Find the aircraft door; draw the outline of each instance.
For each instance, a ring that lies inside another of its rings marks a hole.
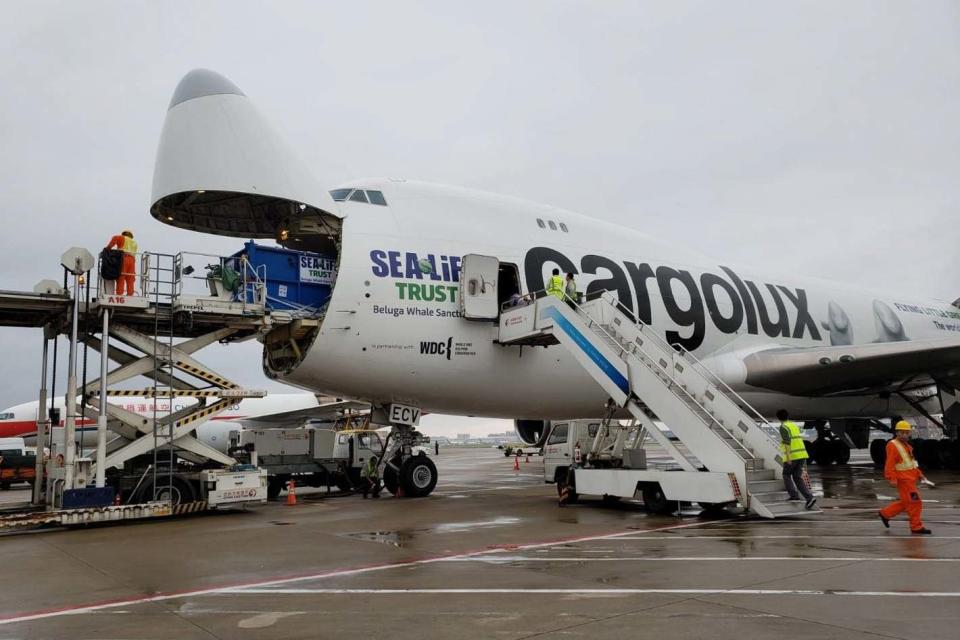
[[[460,308],[464,318],[470,320],[496,320],[499,314],[499,307],[497,285],[499,270],[499,260],[494,257],[472,254],[467,254],[462,260],[460,278]]]

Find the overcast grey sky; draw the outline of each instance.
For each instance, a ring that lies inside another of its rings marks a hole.
[[[143,249],[233,252],[240,243],[167,228],[148,216],[153,159],[169,96],[182,75],[196,66],[218,70],[239,85],[330,185],[358,176],[389,175],[466,185],[544,202],[627,225],[735,263],[953,299],[960,296],[957,217],[960,213],[960,5],[956,2],[499,2],[471,3],[436,2],[32,2],[4,2],[0,34],[0,210],[4,223],[0,257],[0,289],[28,289],[42,277],[57,277],[58,254],[73,244],[96,250],[118,229],[133,226]],[[36,396],[41,342],[39,332],[0,328],[0,407],[26,401]],[[265,386],[256,343],[202,352],[203,358],[250,386]],[[428,432],[500,431],[501,423],[433,418]]]

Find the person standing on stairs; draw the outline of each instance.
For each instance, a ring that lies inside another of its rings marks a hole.
[[[784,409],[779,409],[776,414],[777,419],[782,422],[779,430],[781,438],[781,448],[783,463],[783,477],[785,488],[789,495],[789,499],[793,501],[800,500],[801,493],[808,511],[816,505],[816,500],[806,481],[806,461],[808,457],[805,444],[802,438],[799,426],[789,419],[789,413]]]

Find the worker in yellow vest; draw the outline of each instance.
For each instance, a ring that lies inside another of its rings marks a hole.
[[[107,246],[108,249],[115,248],[123,251],[123,256],[121,274],[118,280],[116,294],[122,296],[122,295],[133,296],[136,276],[136,255],[138,252],[138,247],[133,235],[132,231],[124,230],[121,234],[113,236]]]
[[[806,480],[806,461],[808,457],[804,440],[802,439],[799,426],[789,419],[787,410],[781,409],[776,412],[777,419],[781,421],[780,431],[781,441],[781,451],[783,463],[783,477],[785,488],[789,495],[789,500],[796,501],[801,499],[799,494],[802,494],[807,511],[811,509],[816,505],[816,500]]]
[[[560,270],[557,268],[553,268],[551,277],[547,280],[546,293],[549,295],[553,295],[563,301],[565,294],[565,287],[563,278],[560,275]]]
[[[927,535],[933,533],[923,525],[921,517],[922,511],[922,503],[917,486],[917,481],[927,481],[920,470],[909,441],[913,428],[908,422],[901,420],[895,424],[895,437],[886,444],[886,457],[884,476],[892,486],[897,488],[900,499],[892,503],[879,512],[879,516],[885,527],[889,528],[889,521],[901,512],[906,511],[909,517],[911,533]]]

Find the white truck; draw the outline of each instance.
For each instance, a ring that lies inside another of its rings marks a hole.
[[[337,430],[332,425],[285,428],[249,429],[231,432],[231,451],[243,451],[256,454],[255,463],[266,471],[268,476],[267,493],[269,499],[276,499],[289,481],[314,487],[335,486],[342,491],[349,491],[359,485],[361,469],[372,455],[382,456],[384,444],[379,434],[375,430],[353,429]]]
[[[647,438],[644,429],[633,424],[605,423],[599,420],[553,421],[543,445],[544,481],[557,484],[558,495],[567,503],[576,502],[581,495],[599,496],[605,501],[625,499],[641,499],[650,511],[663,514],[675,511],[681,502],[696,502],[706,510],[720,510],[741,500],[740,492],[733,474],[681,470],[673,463],[660,464],[648,463],[644,445]]]

